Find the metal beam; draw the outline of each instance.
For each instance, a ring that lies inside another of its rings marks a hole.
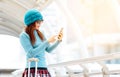
[[[47,67],[51,68],[54,67],[58,67],[63,66],[61,67],[66,66],[67,66],[79,64],[89,63],[94,62],[102,61],[116,59],[120,59],[120,53],[111,53],[113,54],[109,54],[101,56],[94,57],[81,59],[80,60],[70,61],[61,63],[53,64],[52,64]]]
[[[26,6],[26,5],[21,3],[20,1],[24,1],[22,0],[10,0],[12,1],[19,5],[27,10],[30,9],[30,8]],[[28,1],[26,0],[26,2],[30,2]]]

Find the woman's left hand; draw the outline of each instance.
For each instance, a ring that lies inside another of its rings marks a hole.
[[[56,39],[57,35],[55,35],[51,37],[48,39],[49,44],[50,43],[52,43],[56,41]]]

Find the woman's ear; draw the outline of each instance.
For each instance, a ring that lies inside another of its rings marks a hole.
[[[35,27],[37,24],[37,22],[35,22]]]

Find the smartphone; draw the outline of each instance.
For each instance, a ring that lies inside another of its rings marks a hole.
[[[63,31],[63,28],[61,28],[59,34]]]
[[[63,30],[63,28],[61,28],[59,34],[58,35],[58,39],[61,37],[60,34]]]

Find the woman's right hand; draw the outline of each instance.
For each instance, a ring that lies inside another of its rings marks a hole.
[[[57,35],[55,35],[51,37],[48,39],[49,44],[50,43],[52,43],[56,41],[56,39]]]

